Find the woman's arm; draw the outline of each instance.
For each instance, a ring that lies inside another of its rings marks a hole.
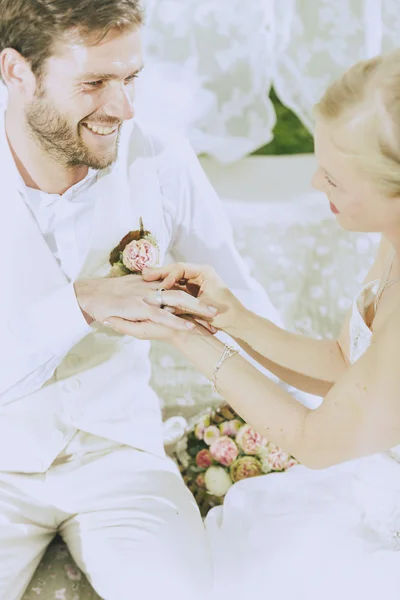
[[[200,290],[199,297],[204,303],[216,306],[219,310],[219,315],[211,322],[214,326],[224,331],[236,340],[246,353],[268,370],[290,385],[306,392],[324,397],[339,378],[347,371],[349,364],[347,357],[350,310],[345,320],[338,341],[326,340],[319,340],[286,331],[268,320],[246,309],[237,299],[212,269],[184,263],[150,270],[144,273],[144,277],[149,281],[160,279],[164,280],[162,285],[168,288],[183,280],[188,282],[187,290],[194,294],[193,289]],[[385,263],[392,250],[388,242],[382,241],[376,260],[364,280],[370,281],[381,276],[385,269]],[[182,313],[186,307],[182,304]]]
[[[348,311],[337,340],[318,340],[285,331],[269,321],[242,309],[241,316],[226,330],[248,354],[263,366],[284,381],[297,388],[316,395],[325,396],[339,378],[345,373],[349,366],[348,354],[349,350],[349,328],[352,309]],[[365,283],[379,278],[386,272],[393,253],[393,248],[386,239],[382,238],[376,258],[364,280]]]
[[[282,380],[299,389],[318,396],[325,396],[336,382],[349,368],[347,357],[348,345],[347,340],[349,327],[350,311],[346,318],[340,335],[337,341],[329,340],[318,340],[284,330],[268,320],[246,309],[237,299],[222,280],[208,267],[180,263],[157,269],[152,269],[144,273],[145,280],[152,281],[159,279],[163,280],[162,285],[168,288],[183,280],[187,282],[187,291],[200,290],[199,297],[205,303],[218,307],[219,315],[211,322],[214,326],[224,331],[234,338],[247,354]],[[388,255],[388,243],[383,240],[374,264],[364,280],[369,281],[381,276],[384,271],[383,265]],[[188,312],[183,301],[182,312]]]
[[[267,438],[293,455],[303,464],[311,468],[320,469],[345,461],[386,450],[400,442],[400,370],[397,365],[400,351],[400,309],[384,325],[365,354],[352,366],[345,371],[325,397],[321,406],[315,410],[310,410],[300,404],[288,393],[262,374],[239,355],[227,359],[218,372],[217,387],[221,394],[243,418]],[[215,366],[221,356],[223,345],[214,337],[191,333],[174,335],[173,343],[207,378],[212,379]]]
[[[319,340],[286,331],[269,321],[249,312],[242,312],[242,318],[237,320],[237,326],[231,328],[227,331],[243,349],[250,356],[264,367],[282,380],[296,388],[318,396],[325,396],[337,380],[348,368],[348,364],[345,359],[338,343],[332,340]]]
[[[317,340],[285,331],[270,321],[245,308],[222,280],[210,266],[202,266],[185,263],[178,264],[144,271],[143,276],[146,281],[162,280],[161,286],[166,289],[170,289],[178,285],[192,295],[196,295],[203,303],[214,306],[218,310],[218,314],[210,323],[217,328],[224,331],[234,338],[251,357],[283,380],[295,387],[323,397],[348,366],[337,343],[329,340]],[[181,314],[188,313],[183,296],[180,308]]]

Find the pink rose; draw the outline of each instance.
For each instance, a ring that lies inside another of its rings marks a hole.
[[[204,473],[200,473],[197,477],[196,479],[196,483],[198,487],[202,488],[206,488],[205,477]]]
[[[213,461],[212,456],[209,450],[205,449],[199,451],[196,456],[196,462],[197,466],[204,468],[206,468],[212,465]]]
[[[239,453],[239,449],[233,440],[227,436],[222,436],[213,442],[210,447],[210,452],[212,457],[217,461],[224,466],[230,466],[236,459]]]
[[[225,435],[233,437],[236,436],[236,435],[240,428],[242,424],[240,420],[238,419],[231,419],[233,420],[225,421],[219,425],[220,431],[223,436]]]
[[[272,470],[277,471],[281,471],[287,468],[289,461],[289,455],[282,450],[279,448],[268,453],[267,462],[270,466]]]
[[[245,456],[238,459],[231,465],[230,470],[230,474],[233,481],[236,482],[248,478],[260,475],[262,474],[262,466],[259,460],[252,456]]]
[[[210,446],[213,442],[221,436],[220,431],[218,427],[214,425],[211,425],[205,429],[203,437],[205,443]]]
[[[241,427],[236,437],[236,441],[240,448],[247,454],[252,455],[256,455],[260,451],[262,447],[266,445],[266,441],[264,437],[253,429],[251,426],[246,424]]]
[[[139,239],[131,242],[124,248],[122,255],[122,262],[126,268],[133,272],[141,272],[146,267],[152,267],[157,265],[159,256],[159,252],[157,247],[147,239]]]

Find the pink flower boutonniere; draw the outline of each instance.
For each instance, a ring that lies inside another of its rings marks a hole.
[[[152,234],[144,229],[142,217],[140,219],[140,230],[133,231],[129,232],[111,252],[109,261],[111,265],[111,269],[109,275],[111,277],[117,277],[132,274],[140,274],[145,267],[154,267],[158,265],[159,257],[159,248],[156,240]]]

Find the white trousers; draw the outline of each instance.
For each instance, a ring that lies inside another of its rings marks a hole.
[[[48,546],[58,530],[65,541],[76,563],[85,574],[98,594],[105,600],[158,600],[162,598],[174,600],[191,600],[208,597],[211,587],[211,573],[210,558],[203,525],[196,503],[184,484],[175,465],[170,459],[159,457],[87,434],[80,431],[45,474],[0,473],[0,600],[20,600]]]

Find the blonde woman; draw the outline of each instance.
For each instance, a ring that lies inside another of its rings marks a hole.
[[[242,598],[245,591],[276,600],[381,599],[392,600],[400,598],[400,51],[357,64],[330,86],[316,108],[316,154],[319,166],[312,183],[326,194],[339,225],[350,231],[383,232],[379,253],[356,298],[337,342],[311,339],[285,331],[245,309],[211,268],[182,264],[145,272],[146,281],[162,280],[164,304],[168,304],[169,289],[178,284],[190,292],[196,289],[202,301],[219,309],[212,326],[228,333],[262,365],[298,389],[325,397],[317,410],[308,409],[211,334],[198,326],[194,332],[174,332],[157,325],[129,324],[112,318],[113,326],[135,336],[167,339],[210,379],[227,402],[260,433],[298,459],[302,464],[286,472],[239,482],[228,492],[224,506],[211,511],[206,522],[216,563],[217,583],[234,598]]]

